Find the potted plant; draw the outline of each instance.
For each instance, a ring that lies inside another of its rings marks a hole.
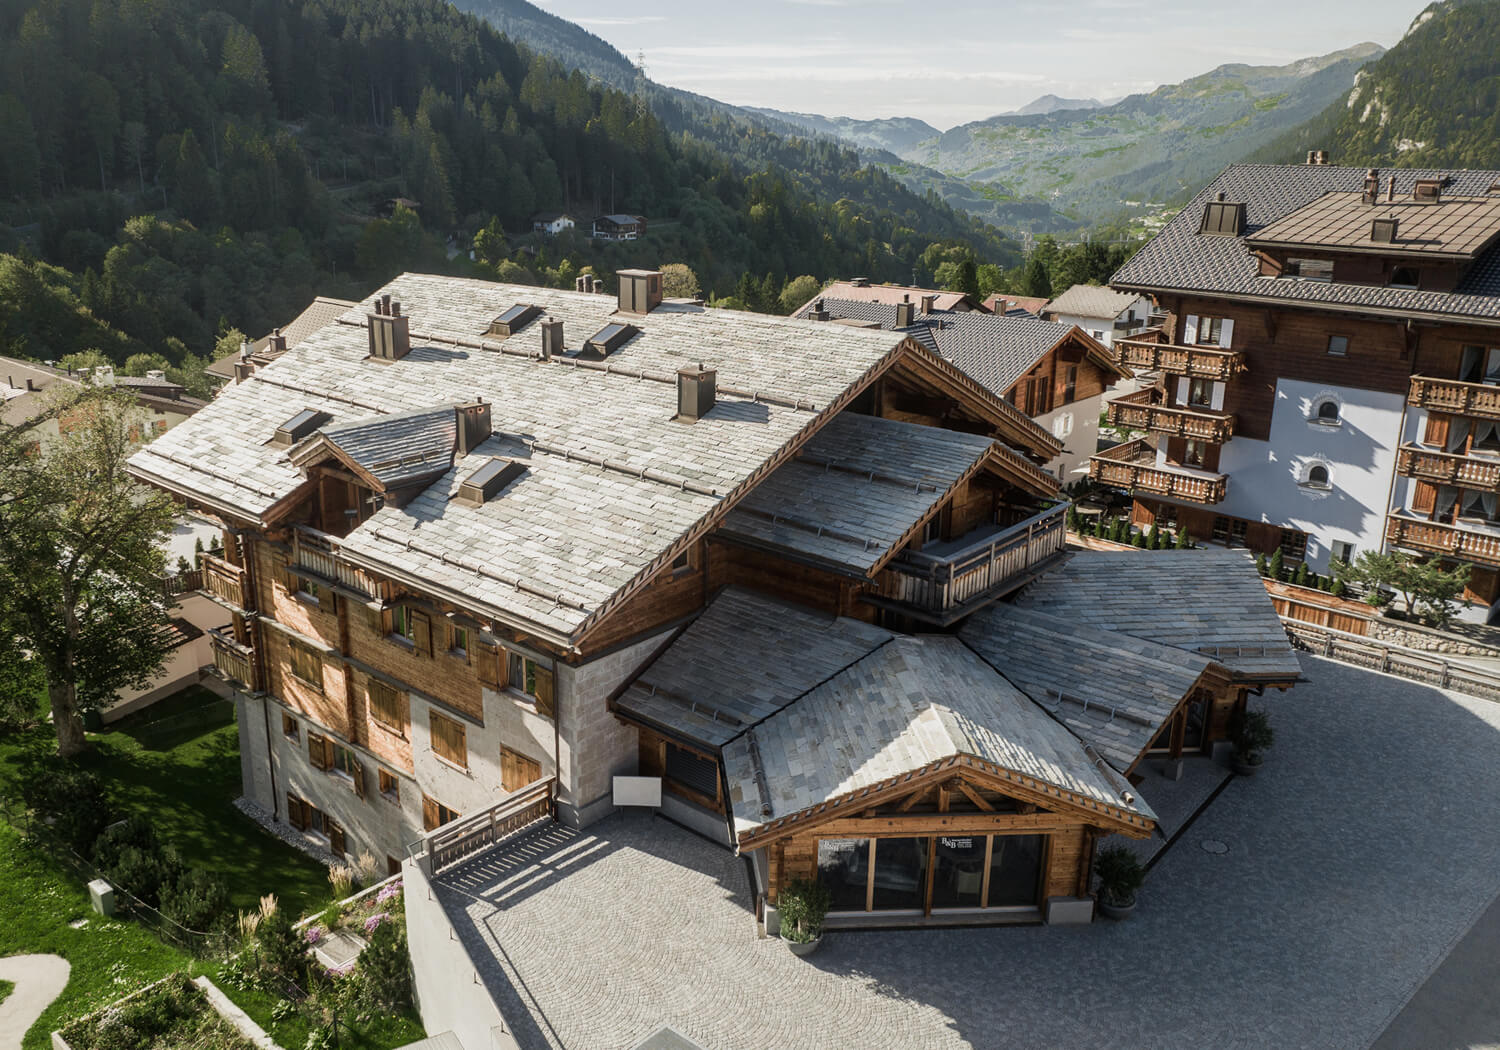
[[[1117,920],[1127,919],[1133,911],[1136,904],[1137,891],[1144,881],[1145,871],[1136,855],[1124,846],[1115,845],[1100,850],[1096,856],[1094,868],[1099,878],[1098,901],[1100,910],[1106,917]]]
[[[781,918],[780,935],[794,955],[803,956],[811,954],[821,943],[824,919],[831,904],[831,897],[827,888],[814,879],[799,878],[793,880],[779,895],[777,905]]]
[[[1261,711],[1246,711],[1241,717],[1234,741],[1233,770],[1241,776],[1252,776],[1264,762],[1263,752],[1273,744],[1274,735],[1268,714]]]

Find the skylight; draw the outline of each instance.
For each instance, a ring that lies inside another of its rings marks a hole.
[[[455,501],[475,506],[481,505],[497,494],[523,473],[526,469],[523,463],[511,459],[492,457],[461,482]]]
[[[272,442],[276,444],[290,446],[315,431],[331,418],[331,413],[305,408],[279,427],[273,434]]]
[[[488,334],[499,335],[508,337],[518,332],[543,311],[539,306],[517,303],[505,311],[491,322]]]
[[[602,356],[608,356],[638,334],[640,330],[633,325],[620,323],[610,323],[585,342],[586,348]]]

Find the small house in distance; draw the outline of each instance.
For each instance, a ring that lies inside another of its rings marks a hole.
[[[1040,317],[1047,304],[1047,299],[1044,297],[995,294],[989,297],[983,305],[988,312],[1009,316],[1030,315]]]
[[[624,214],[610,214],[597,217],[593,222],[592,238],[615,241],[625,241],[636,240],[645,234],[647,226],[646,217]]]
[[[536,213],[532,218],[532,233],[540,235],[555,236],[566,230],[575,228],[576,223],[573,217],[567,213],[555,212]]]
[[[1150,300],[1146,296],[1119,292],[1103,286],[1075,285],[1046,304],[1041,314],[1044,318],[1081,328],[1107,347],[1112,347],[1116,338],[1130,335],[1147,327],[1151,310]]]

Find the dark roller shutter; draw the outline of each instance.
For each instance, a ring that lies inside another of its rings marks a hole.
[[[666,764],[666,778],[711,799],[718,799],[718,780],[717,763],[669,743],[667,747]]]

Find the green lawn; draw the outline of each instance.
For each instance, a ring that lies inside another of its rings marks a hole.
[[[14,990],[14,983],[9,981],[0,980],[0,1005],[4,1002]]]
[[[235,909],[255,909],[262,894],[273,893],[298,915],[322,908],[332,897],[324,866],[268,834],[231,805],[241,793],[241,771],[232,704],[195,685],[111,726],[108,732],[88,734],[94,752],[83,760],[106,778],[118,809],[150,816],[162,838],[177,847],[188,864],[219,873],[227,882]],[[52,738],[50,726],[43,725],[0,744],[0,775],[13,776],[15,759],[25,747],[46,747]]]

